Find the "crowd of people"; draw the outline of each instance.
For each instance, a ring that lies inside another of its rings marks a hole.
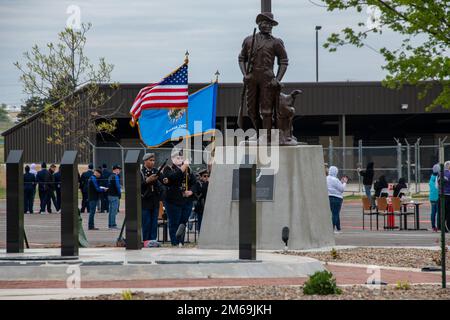
[[[446,232],[450,230],[450,160],[444,163],[443,200],[440,196],[440,164],[434,164],[429,182],[429,199],[431,206],[431,211],[430,216],[432,231],[437,232],[440,228],[440,217],[439,217],[441,198],[444,202],[444,212]],[[332,219],[333,228],[335,233],[339,233],[341,229],[340,222],[340,213],[342,206],[344,196],[343,196],[348,180],[348,176],[342,176],[339,180],[338,175],[338,168],[332,165],[330,168],[326,168],[328,193]],[[363,179],[363,185],[365,194],[370,201],[372,208],[376,209],[375,198],[389,197],[388,189],[390,185],[383,174],[374,182],[374,162],[369,162],[365,170],[358,168],[357,170],[359,174]],[[397,197],[402,198],[408,188],[405,178],[400,178],[393,188],[393,197]],[[374,192],[372,196],[372,185]]]
[[[167,216],[171,244],[175,246],[184,243],[184,238],[177,237],[180,226],[193,227],[189,221],[197,220],[196,229],[200,232],[209,181],[209,173],[207,169],[194,173],[188,160],[184,158],[182,152],[173,152],[170,164],[164,163],[160,168],[156,167],[156,154],[147,152],[142,158],[141,181],[142,233],[143,241],[156,241],[158,237],[158,218],[163,211]],[[88,169],[79,176],[79,186],[82,196],[80,213],[89,212],[88,230],[99,230],[95,225],[95,215],[97,211],[108,213],[108,229],[113,230],[118,229],[116,218],[119,211],[122,188],[120,176],[122,168],[115,164],[110,172],[106,164],[96,169],[90,163]],[[37,188],[40,202],[40,214],[52,213],[52,203],[57,213],[61,211],[61,174],[56,165],[52,163],[47,170],[47,165],[44,161],[37,172],[35,163],[25,167],[24,180],[24,213],[34,213],[33,206]],[[332,165],[327,171],[327,185],[333,228],[336,233],[341,232],[340,213],[343,202],[345,189],[349,180],[347,176],[338,177],[339,169]],[[363,179],[364,192],[376,210],[375,198],[388,197],[388,191],[389,184],[383,174],[374,182],[374,162],[369,162],[365,170],[358,168],[358,173]],[[436,164],[433,168],[429,182],[429,199],[431,206],[431,226],[433,231],[438,231],[440,226],[440,165]],[[445,217],[447,232],[450,227],[450,160],[444,163],[443,195]],[[403,197],[408,187],[405,178],[400,178],[393,188],[393,197]]]
[[[24,182],[24,213],[34,213],[34,201],[36,193],[36,188],[37,188],[40,201],[40,208],[39,213],[41,214],[52,213],[52,203],[57,213],[59,213],[61,208],[61,174],[54,163],[50,165],[49,169],[47,169],[47,164],[43,161],[40,171],[36,171],[36,166],[34,163],[25,167]]]
[[[208,186],[209,173],[207,169],[194,173],[188,160],[184,158],[180,151],[172,153],[170,165],[165,162],[160,168],[156,167],[156,154],[147,152],[142,158],[141,179],[142,235],[143,241],[156,241],[158,237],[158,219],[160,212],[165,212],[167,216],[171,244],[175,246],[184,243],[184,238],[177,238],[177,232],[182,224],[185,228],[191,226],[189,221],[197,220],[196,228],[199,233],[201,225]],[[95,216],[97,212],[108,213],[108,229],[113,230],[118,229],[116,218],[119,211],[122,188],[120,175],[122,169],[119,164],[112,166],[112,172],[105,163],[101,167],[94,169],[93,165],[89,164],[87,170],[79,176],[79,189],[82,196],[80,213],[88,212],[88,230],[99,230],[95,224]],[[37,188],[40,201],[40,214],[52,213],[52,202],[57,214],[61,209],[61,175],[55,164],[50,165],[49,170],[46,163],[42,163],[40,171],[35,171],[36,165],[26,166],[24,176],[24,213],[34,213],[33,205]]]

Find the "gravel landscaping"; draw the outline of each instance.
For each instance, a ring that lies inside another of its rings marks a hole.
[[[352,249],[346,249],[323,252],[300,252],[298,251],[276,252],[281,254],[296,255],[314,258],[324,262],[334,262],[360,264],[395,267],[416,268],[420,269],[429,266],[438,266],[440,259],[440,251],[421,249],[397,248],[354,248]],[[446,262],[446,269],[450,271],[450,255],[447,251]]]
[[[316,295],[307,296],[303,294],[303,287],[299,286],[295,287],[291,286],[257,286],[237,288],[216,288],[196,290],[182,290],[159,294],[151,294],[140,292],[132,292],[131,297],[132,300],[414,300],[418,299],[422,300],[450,300],[450,289],[442,289],[438,286],[428,285],[412,285],[407,289],[399,289],[394,285],[382,286],[379,289],[371,289],[366,286],[349,286],[341,287],[343,293],[339,295],[320,296]],[[82,300],[123,300],[123,294],[117,294],[113,295],[102,295],[95,297],[91,297],[79,298]]]

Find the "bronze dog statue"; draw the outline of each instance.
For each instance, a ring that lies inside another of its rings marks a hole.
[[[279,144],[283,145],[291,146],[299,144],[297,140],[293,134],[293,119],[295,115],[295,104],[296,96],[302,93],[302,90],[295,90],[288,94],[280,93],[279,102],[279,109],[277,113],[277,121],[276,126],[279,130]]]

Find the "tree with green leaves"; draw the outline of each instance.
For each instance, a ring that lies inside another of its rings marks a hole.
[[[7,107],[7,105],[3,103],[1,104],[0,105],[0,122],[11,122],[11,120],[8,114]]]
[[[355,26],[348,26],[340,32],[331,34],[324,45],[331,52],[336,51],[338,47],[348,44],[363,47],[369,35],[382,34],[383,30],[391,30],[402,36],[402,40],[397,48],[391,49],[384,47],[378,51],[384,56],[386,63],[383,67],[388,74],[382,84],[390,88],[400,88],[406,84],[416,85],[422,88],[418,98],[424,98],[435,84],[440,85],[442,89],[439,94],[427,110],[440,106],[450,109],[450,0],[321,0],[326,4],[328,11],[356,10],[358,12],[369,9],[376,13],[372,15],[370,19],[360,22]]]
[[[38,112],[44,109],[44,108],[47,102],[48,103],[46,99],[38,97],[39,96],[32,96],[26,100],[25,104],[21,106],[21,110],[18,114],[17,117],[18,121],[22,121],[28,118]]]
[[[24,92],[30,96],[22,112],[21,120],[35,110],[44,109],[41,121],[52,128],[51,133],[47,138],[47,142],[61,146],[65,149],[72,147],[80,149],[87,147],[86,132],[103,134],[107,133],[111,134],[116,129],[116,120],[111,118],[114,112],[108,116],[102,115],[100,108],[110,99],[119,85],[115,84],[111,85],[112,95],[108,95],[100,88],[100,84],[110,82],[113,65],[106,62],[104,58],[100,58],[97,66],[91,63],[84,50],[87,39],[86,34],[91,27],[90,23],[81,25],[80,31],[68,28],[58,34],[58,43],[47,43],[45,51],[34,44],[30,52],[24,52],[25,63],[21,65],[18,61],[14,64],[21,73],[20,79],[23,84]]]

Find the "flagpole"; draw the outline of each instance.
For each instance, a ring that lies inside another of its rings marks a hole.
[[[186,159],[189,160],[189,152],[188,129],[189,119],[188,121],[189,107],[189,103],[188,106],[186,110],[186,134],[185,138],[186,142],[186,153],[187,151]],[[189,175],[189,168],[191,167],[188,167],[186,171],[186,191],[188,191]],[[186,65],[189,63],[189,53],[190,52],[186,51],[185,56],[185,61],[184,61]],[[189,80],[188,83],[189,85]]]
[[[216,140],[215,134],[215,130],[214,130],[212,138],[212,147],[210,161],[211,164],[211,162],[215,156]],[[215,78],[216,76],[214,83],[218,84],[219,80],[220,73],[218,69],[215,74]],[[224,139],[226,132],[226,128],[222,128],[223,134],[222,132],[222,137],[223,141],[225,141]],[[209,168],[210,170],[209,166],[210,164],[208,164],[208,171],[210,171]],[[212,169],[212,166],[211,167]]]

